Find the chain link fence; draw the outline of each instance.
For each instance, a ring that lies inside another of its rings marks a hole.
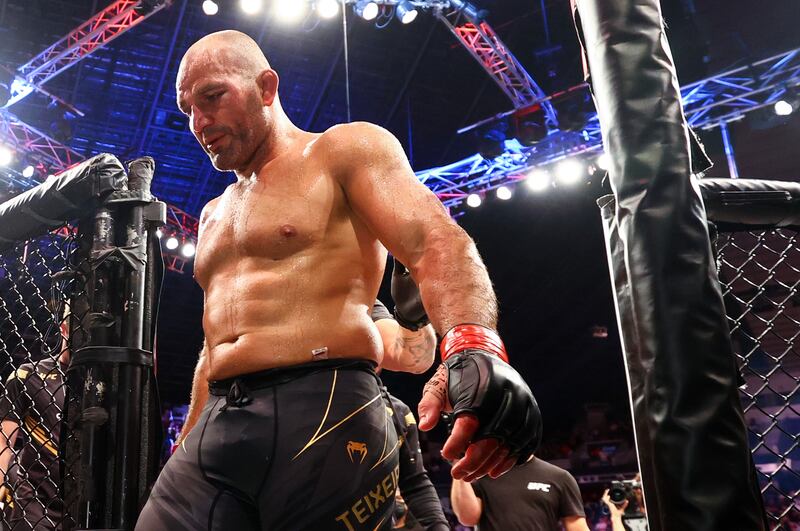
[[[772,530],[794,529],[789,522],[800,523],[800,381],[800,239],[797,231],[787,229],[720,233],[716,242],[718,268],[735,351],[740,361],[741,373],[744,380],[740,393],[748,427],[750,444]]]
[[[63,461],[61,449],[70,432],[64,429],[63,421],[67,398],[66,373],[69,356],[68,344],[72,314],[69,306],[70,292],[76,287],[73,262],[78,241],[71,229],[65,227],[42,237],[26,241],[0,254],[0,416],[2,423],[0,438],[0,478],[2,478],[0,528],[16,531],[29,530],[70,529],[74,526],[66,508],[69,500],[65,500],[63,486],[67,467]]]

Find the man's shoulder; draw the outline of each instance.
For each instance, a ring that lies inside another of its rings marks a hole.
[[[204,225],[207,219],[214,211],[217,206],[228,192],[230,185],[225,188],[222,194],[208,201],[203,207],[200,214],[199,219],[199,224],[200,226]]]
[[[322,133],[316,141],[315,144],[326,151],[339,154],[366,155],[375,155],[384,150],[393,149],[397,141],[393,134],[381,126],[368,122],[350,122],[352,123],[334,125]],[[361,162],[361,160],[351,160],[351,162]]]
[[[16,379],[21,381],[25,381],[31,374],[36,374],[35,366],[34,363],[23,363],[19,367],[9,374],[6,380],[7,382]]]
[[[378,136],[378,137],[387,135],[391,136],[390,132],[384,128],[374,123],[363,121],[357,121],[348,123],[336,124],[330,127],[321,134],[319,140],[332,141],[353,140]]]
[[[535,462],[530,464],[534,465],[532,468],[539,474],[545,475],[553,480],[558,480],[562,482],[568,482],[575,481],[574,478],[570,472],[562,468],[541,459],[535,457]]]

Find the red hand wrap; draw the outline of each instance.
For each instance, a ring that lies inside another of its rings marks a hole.
[[[488,352],[498,357],[508,363],[508,356],[506,352],[504,344],[498,334],[494,331],[481,325],[467,324],[463,324],[455,326],[448,331],[443,338],[440,346],[441,360],[444,361],[449,357],[454,354],[470,348],[480,349]]]

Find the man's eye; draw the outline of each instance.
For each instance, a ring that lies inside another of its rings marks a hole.
[[[208,96],[208,99],[213,101],[217,99],[223,95],[223,92],[219,92],[217,93],[213,93]]]

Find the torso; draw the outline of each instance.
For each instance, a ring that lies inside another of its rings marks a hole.
[[[251,180],[234,183],[205,207],[201,217],[195,266],[195,277],[204,291],[203,327],[206,339],[210,381],[271,368],[287,366],[314,361],[313,351],[328,350],[318,358],[361,358],[380,362],[382,349],[379,336],[369,314],[380,284],[386,257],[384,248],[349,207],[341,187],[327,167],[325,149],[319,141],[320,136],[309,133],[296,149],[271,161]]]
[[[582,503],[577,485],[567,472],[537,458],[516,467],[496,480],[485,477],[475,483],[484,495],[478,494],[483,500],[483,509],[479,528],[483,530],[523,531],[548,531],[560,528],[559,520],[566,516],[583,516]]]

